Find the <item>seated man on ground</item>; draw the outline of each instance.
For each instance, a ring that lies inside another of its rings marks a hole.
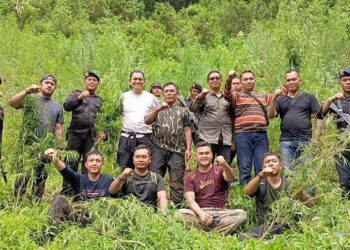
[[[271,234],[278,234],[283,232],[289,225],[282,225],[275,223],[272,225],[268,225],[268,216],[272,203],[279,198],[282,192],[288,190],[290,186],[290,183],[288,179],[281,177],[280,173],[283,167],[281,156],[277,153],[267,152],[263,157],[263,169],[245,186],[245,194],[249,196],[254,196],[256,199],[256,206],[257,224],[258,226],[250,230],[243,235],[241,235],[241,238],[251,237],[256,238],[261,238],[266,234],[266,230],[269,229]],[[300,191],[294,194],[294,198],[301,200],[305,205],[312,205],[312,201]]]
[[[197,168],[193,171],[186,174],[184,181],[184,197],[188,203],[189,209],[180,209],[179,211],[181,216],[191,225],[206,231],[215,231],[224,234],[229,234],[233,233],[235,229],[244,223],[247,219],[247,215],[245,211],[240,209],[236,209],[232,210],[228,209],[229,182],[234,181],[234,171],[227,163],[222,156],[218,156],[214,163],[212,163],[213,155],[210,144],[206,142],[200,142],[195,147],[195,156],[197,163]]]
[[[100,197],[107,197],[111,194],[115,194],[111,188],[113,183],[114,183],[118,180],[113,180],[113,177],[109,175],[101,174],[101,170],[103,166],[104,160],[103,155],[98,151],[94,150],[87,153],[86,158],[85,166],[87,169],[87,174],[80,174],[67,167],[61,159],[58,151],[51,148],[45,151],[45,155],[53,160],[53,162],[56,168],[67,181],[72,185],[74,192],[74,196],[73,201],[81,201],[88,200]],[[81,221],[85,218],[80,217],[82,214],[74,208],[65,196],[59,195],[54,198],[48,215],[55,221]]]
[[[165,183],[163,178],[160,174],[150,171],[149,169],[152,159],[151,154],[151,150],[147,146],[143,145],[139,145],[134,149],[133,162],[135,168],[134,170],[130,168],[125,168],[124,170],[112,184],[109,189],[109,193],[116,193],[120,191],[122,196],[131,194],[137,197],[140,201],[150,205],[156,208],[157,206],[157,198],[159,203],[159,207],[163,213],[167,213],[168,201],[166,195],[166,190]]]

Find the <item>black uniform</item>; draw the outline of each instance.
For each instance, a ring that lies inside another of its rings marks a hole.
[[[81,100],[78,99],[78,96],[83,92],[78,90],[77,90],[70,93],[63,106],[66,111],[72,111],[72,119],[69,127],[67,131],[67,150],[74,150],[78,152],[80,156],[78,161],[68,163],[71,169],[77,172],[80,159],[83,155],[82,167],[81,172],[86,173],[87,171],[84,165],[86,153],[90,151],[94,144],[95,139],[96,135],[96,130],[95,125],[97,112],[99,112],[101,108],[102,102],[102,97],[95,95],[91,95]],[[69,183],[64,178],[63,185],[63,190],[60,192],[63,194],[73,194],[73,191]]]

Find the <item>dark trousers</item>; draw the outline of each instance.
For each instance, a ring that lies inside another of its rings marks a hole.
[[[214,157],[220,156],[220,155],[224,157],[225,161],[229,164],[231,163],[231,146],[225,145],[224,146],[221,140],[219,143],[220,144],[211,144],[212,151],[214,159],[216,158]]]
[[[49,161],[50,160],[43,156],[39,161],[34,171],[34,176],[32,188],[32,192],[35,198],[39,200],[41,199],[44,193],[46,180],[48,178],[47,169],[46,171],[45,166]],[[25,194],[26,193],[28,184],[30,180],[31,174],[29,173],[24,173],[18,177],[15,181],[14,192],[14,196],[18,199],[22,199]]]
[[[142,138],[138,138],[134,136],[127,137],[121,136],[120,137],[117,154],[117,164],[123,169],[127,167],[134,169],[134,165],[132,159],[134,151],[134,148],[139,145],[145,145],[150,148],[150,149],[153,153],[154,149],[154,148],[151,134],[145,134]]]
[[[185,171],[185,159],[183,154],[178,153],[168,150],[160,148],[157,146],[155,146],[155,149],[152,155],[152,161],[151,170],[159,174],[164,177],[168,168],[169,173],[170,187],[170,194],[171,200],[176,204],[180,204],[183,200],[183,182]]]
[[[275,223],[273,225],[263,224],[253,228],[245,233],[240,235],[239,239],[240,238],[242,240],[249,238],[259,238],[263,237],[267,230],[269,230],[268,233],[270,235],[278,234],[282,234],[285,230],[289,228],[288,224],[282,225]]]
[[[350,199],[350,145],[348,145],[346,150],[345,150],[339,155],[335,157],[336,164],[336,168],[339,178],[340,187],[343,191],[343,195],[349,199]]]
[[[86,158],[86,154],[90,151],[94,144],[94,138],[91,133],[86,134],[82,135],[70,133],[68,133],[67,136],[67,150],[73,150],[78,152],[79,154],[79,159],[73,162],[66,162],[67,164],[73,171],[78,172],[79,163],[81,158],[84,160],[82,160],[82,164],[81,173],[84,173],[83,174],[87,172],[85,165]],[[69,182],[65,179],[63,179],[63,182],[61,194],[68,195],[73,195],[73,189]]]

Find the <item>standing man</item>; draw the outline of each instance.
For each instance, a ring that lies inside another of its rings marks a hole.
[[[155,208],[157,208],[157,202],[158,200],[159,207],[164,214],[167,212],[168,202],[166,194],[166,189],[164,179],[157,173],[150,171],[149,168],[151,164],[152,158],[150,149],[144,145],[138,145],[134,151],[133,160],[135,168],[134,170],[130,168],[125,168],[121,174],[116,179],[112,184],[109,189],[109,193],[116,193],[120,191],[122,196],[130,195],[134,195],[137,199],[146,204],[150,205]]]
[[[276,90],[273,96],[272,101],[268,109],[268,117],[271,119],[277,116],[281,117],[280,131],[281,129],[280,146],[280,150],[284,165],[289,170],[293,170],[295,165],[295,161],[300,157],[303,150],[310,142],[312,135],[312,128],[311,117],[314,113],[315,117],[320,109],[319,103],[314,95],[309,93],[303,92],[299,89],[302,81],[298,71],[291,69],[285,73],[285,86],[288,92],[284,96],[281,89]],[[316,122],[316,127],[319,128],[323,121],[315,118]]]
[[[202,85],[198,83],[193,83],[191,86],[190,91],[190,95],[188,99],[184,101],[186,102],[186,107],[189,108],[192,102],[196,100],[197,96],[201,93],[202,89]],[[190,118],[192,135],[192,140],[194,144],[194,145],[200,141],[197,139],[198,123],[200,117],[200,113],[198,111],[195,113],[192,112],[192,113],[196,119],[196,120],[191,119],[191,115]]]
[[[87,170],[85,167],[86,154],[90,151],[94,144],[95,140],[100,141],[105,140],[108,136],[104,133],[100,134],[96,139],[96,130],[95,125],[97,112],[99,112],[102,104],[102,98],[96,94],[100,81],[99,75],[92,71],[85,72],[85,88],[83,91],[77,90],[71,92],[63,105],[64,109],[67,111],[72,112],[72,119],[67,131],[67,149],[77,151],[79,154],[79,159],[76,161],[69,164],[70,168],[77,173],[80,160],[82,157],[82,167],[81,172],[85,174]],[[72,195],[73,191],[67,180],[64,179],[61,194]]]
[[[195,147],[195,155],[197,163],[197,168],[193,171],[186,174],[184,182],[185,192],[185,198],[188,203],[189,209],[180,209],[180,214],[186,221],[189,224],[207,231],[216,231],[223,234],[229,234],[233,233],[235,229],[244,223],[247,219],[247,215],[245,211],[240,209],[236,209],[232,210],[228,209],[229,183],[234,181],[234,172],[221,155],[216,158],[215,164],[213,164],[213,156],[210,143],[204,142],[200,142]]]
[[[348,131],[350,126],[350,68],[346,68],[339,72],[340,81],[340,85],[342,89],[342,92],[339,92],[329,98],[323,102],[322,109],[322,116],[324,116],[328,113],[332,113],[335,114],[335,120],[336,126],[338,131],[344,135],[348,135]],[[343,191],[343,195],[348,199],[350,199],[350,144],[347,144],[345,149],[341,153],[335,157],[335,161],[337,172],[339,177],[340,187]]]
[[[191,126],[186,108],[179,106],[177,101],[178,89],[177,85],[172,82],[167,82],[163,88],[163,97],[166,102],[162,104],[154,110],[147,114],[145,118],[145,123],[150,124],[154,123],[153,139],[155,143],[155,149],[153,153],[152,170],[160,174],[164,178],[167,168],[169,171],[170,187],[170,191],[171,198],[175,204],[181,203],[183,199],[183,180],[186,167],[184,162],[189,160],[191,155],[191,145],[192,141],[191,132]]]
[[[150,93],[156,96],[159,101],[160,101],[160,100],[162,97],[162,92],[163,88],[161,84],[158,82],[153,82],[151,86]]]
[[[201,93],[197,96],[196,100],[192,102],[189,109],[193,112],[200,112],[200,119],[198,125],[198,134],[200,140],[210,142],[214,156],[221,155],[223,156],[226,162],[230,162],[232,141],[232,111],[230,103],[224,99],[224,95],[220,89],[222,82],[222,76],[220,72],[216,70],[208,72],[207,80],[210,90],[204,88]]]
[[[144,90],[145,77],[143,72],[135,70],[130,73],[129,82],[132,89],[133,90],[123,93],[122,98],[123,108],[122,112],[123,118],[122,128],[117,155],[117,164],[124,169],[127,167],[134,168],[132,157],[134,150],[136,146],[142,144],[148,146],[153,153],[152,126],[145,124],[144,119],[147,114],[160,105],[156,97],[152,94]]]
[[[245,184],[249,182],[251,178],[252,163],[254,162],[255,175],[260,172],[262,164],[262,156],[268,151],[269,145],[266,131],[268,126],[267,105],[271,104],[272,95],[261,93],[253,92],[256,84],[256,80],[254,72],[250,70],[246,70],[240,76],[242,88],[242,92],[237,92],[232,96],[231,85],[228,85],[226,89],[225,95],[232,103],[233,108],[234,106],[235,118],[235,137],[237,148],[237,159],[239,170],[241,184]]]
[[[45,75],[40,81],[40,86],[34,84],[26,88],[22,91],[11,97],[9,101],[9,105],[17,109],[20,108],[24,108],[24,121],[22,127],[23,131],[21,134],[23,137],[25,147],[32,151],[31,145],[40,141],[40,139],[45,137],[47,133],[53,133],[56,139],[62,139],[63,129],[63,110],[60,104],[59,104],[51,98],[57,87],[57,79],[52,75]],[[40,199],[43,196],[47,174],[45,167],[46,160],[40,159],[35,169],[35,177],[33,181],[33,192],[36,197]],[[16,180],[14,193],[17,198],[21,198],[25,193],[30,177],[30,172],[22,173],[22,175]],[[37,155],[37,152],[30,152],[30,155]]]

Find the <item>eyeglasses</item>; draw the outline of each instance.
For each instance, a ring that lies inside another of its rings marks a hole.
[[[217,76],[215,77],[210,77],[209,80],[220,80],[222,78]]]

